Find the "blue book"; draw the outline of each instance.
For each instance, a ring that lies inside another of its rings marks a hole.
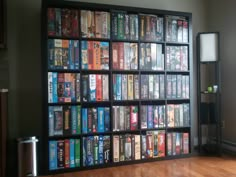
[[[53,99],[53,103],[57,103],[58,102],[58,98],[57,89],[58,85],[57,81],[58,77],[56,72],[54,72],[52,73],[52,77],[53,85],[52,83],[53,90],[52,88],[53,92],[53,96],[52,94]]]
[[[88,68],[88,53],[87,49],[88,49],[87,45],[87,41],[82,41],[81,44],[81,63],[82,69],[83,69],[87,70]]]
[[[69,69],[75,69],[75,60],[74,49],[75,51],[74,46],[74,40],[69,40],[69,50],[68,54],[69,62]]]
[[[74,139],[70,139],[70,168],[76,167],[75,166],[75,140]]]
[[[48,110],[49,108],[48,112],[49,116],[48,114],[49,122],[49,136],[54,136],[54,107],[53,106],[49,106]]]
[[[117,91],[116,94],[116,100],[121,100],[121,93],[122,85],[121,87],[122,84],[121,79],[122,81],[121,76],[121,74],[117,74],[116,77],[117,75],[116,80],[116,88],[117,86],[116,91]]]
[[[104,107],[98,107],[97,109],[98,123],[98,132],[104,132]]]
[[[83,166],[87,166],[87,137],[83,137]]]
[[[89,136],[88,138],[87,136],[87,150],[86,148],[87,159],[86,157],[87,166],[93,166],[94,164],[94,144],[93,146],[94,142],[94,138],[93,136]]]
[[[148,105],[148,114],[147,123],[148,123],[147,126],[148,124],[147,128],[149,129],[153,128],[153,107],[150,105]]]
[[[49,170],[53,170],[57,169],[57,141],[49,141]]]
[[[103,152],[103,136],[101,135],[99,136],[98,149],[98,162],[99,164],[103,164],[104,163]]]
[[[82,129],[82,133],[86,134],[88,131],[88,121],[87,108],[82,108],[82,122],[83,122],[82,126],[83,124]]]
[[[70,133],[75,134],[77,134],[77,107],[76,106],[72,106],[71,109],[71,125],[72,129],[71,130],[72,132]]]
[[[78,40],[74,40],[74,49],[75,63],[75,69],[79,69],[80,66],[78,65],[80,65],[79,58],[80,57],[79,52],[79,41]]]
[[[105,107],[104,110],[104,128],[105,132],[111,131],[110,130],[110,108],[109,107]]]

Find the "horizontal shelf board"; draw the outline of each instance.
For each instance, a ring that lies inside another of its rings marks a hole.
[[[48,140],[57,140],[72,139],[80,139],[81,138],[81,134],[77,134],[79,135],[65,135],[51,136],[48,137]]]
[[[115,74],[139,74],[139,70],[113,70],[112,73]]]
[[[110,135],[113,133],[110,131],[108,132],[94,132],[86,133],[82,133],[81,137],[82,135],[83,137],[86,136],[90,136],[103,135]]]
[[[81,37],[81,40],[84,41],[99,41],[106,42],[110,42],[110,38],[91,38]]]
[[[139,104],[139,100],[113,100],[112,105],[116,106],[120,106],[125,105],[123,106],[132,105],[138,105]]]
[[[169,74],[189,74],[190,73],[189,69],[188,71],[178,71],[174,70],[176,71],[171,70],[167,70],[166,73]]]
[[[48,69],[48,72],[52,72],[63,73],[79,73],[82,71],[79,69],[76,70],[72,69],[74,70],[70,69]]]
[[[144,105],[161,105],[165,104],[165,99],[157,99],[155,100],[141,100],[141,104]]]
[[[134,43],[138,43],[140,41],[136,40],[122,39],[113,39],[112,37],[112,42],[123,42]]]
[[[110,101],[100,101],[88,102],[84,102],[83,100],[82,105],[83,106],[89,107],[98,106],[104,106],[102,105],[106,106],[110,106]]]
[[[74,37],[70,36],[72,37],[68,36],[60,36],[52,35],[48,35],[48,39],[59,39],[72,40],[80,40],[80,37]]]
[[[155,40],[157,41],[149,40],[140,40],[140,43],[151,43],[162,44],[166,43],[163,41],[159,41]]]
[[[168,98],[167,100],[167,104],[171,103],[175,103],[176,101],[176,103],[181,102],[186,103],[184,102],[189,103],[190,102],[190,98]]]
[[[178,42],[166,42],[166,45],[189,45],[188,41],[187,43],[179,42]]]
[[[140,130],[122,130],[120,131],[113,131],[113,134],[140,134]]]
[[[151,128],[141,129],[142,132],[151,131],[165,130],[166,130],[166,127],[161,127],[157,128]]]
[[[85,69],[81,70],[81,73],[84,74],[109,74],[110,72],[110,70],[83,70]]]
[[[185,126],[181,127],[167,127],[167,130],[178,130],[179,131],[180,129],[184,129],[182,130],[186,129],[190,129],[192,127],[188,126]]]
[[[140,73],[143,74],[165,74],[165,71],[163,70],[140,70]]]
[[[48,103],[48,106],[62,106],[66,105],[71,106],[69,105],[73,106],[80,105],[82,104],[80,102],[76,102],[70,103],[72,102],[65,102],[67,103],[63,102],[65,103]]]

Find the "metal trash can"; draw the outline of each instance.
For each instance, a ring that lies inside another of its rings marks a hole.
[[[35,176],[37,176],[37,148],[36,148],[38,140],[35,136],[31,136],[33,137],[19,138],[18,141],[18,177]]]

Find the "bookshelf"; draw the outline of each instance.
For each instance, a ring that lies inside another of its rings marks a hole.
[[[44,98],[44,123],[45,127],[44,142],[44,165],[45,173],[49,174],[129,164],[184,157],[191,155],[192,147],[191,139],[192,133],[191,125],[192,97],[192,33],[191,25],[192,15],[187,13],[150,9],[77,2],[48,1],[43,3],[42,34],[42,39]]]

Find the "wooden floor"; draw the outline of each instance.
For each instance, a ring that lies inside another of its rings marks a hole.
[[[139,164],[122,166],[85,171],[71,173],[67,173],[55,175],[47,176],[50,177],[236,177],[236,157],[223,157],[194,157],[174,160],[170,160],[160,161],[148,163],[143,163]]]

